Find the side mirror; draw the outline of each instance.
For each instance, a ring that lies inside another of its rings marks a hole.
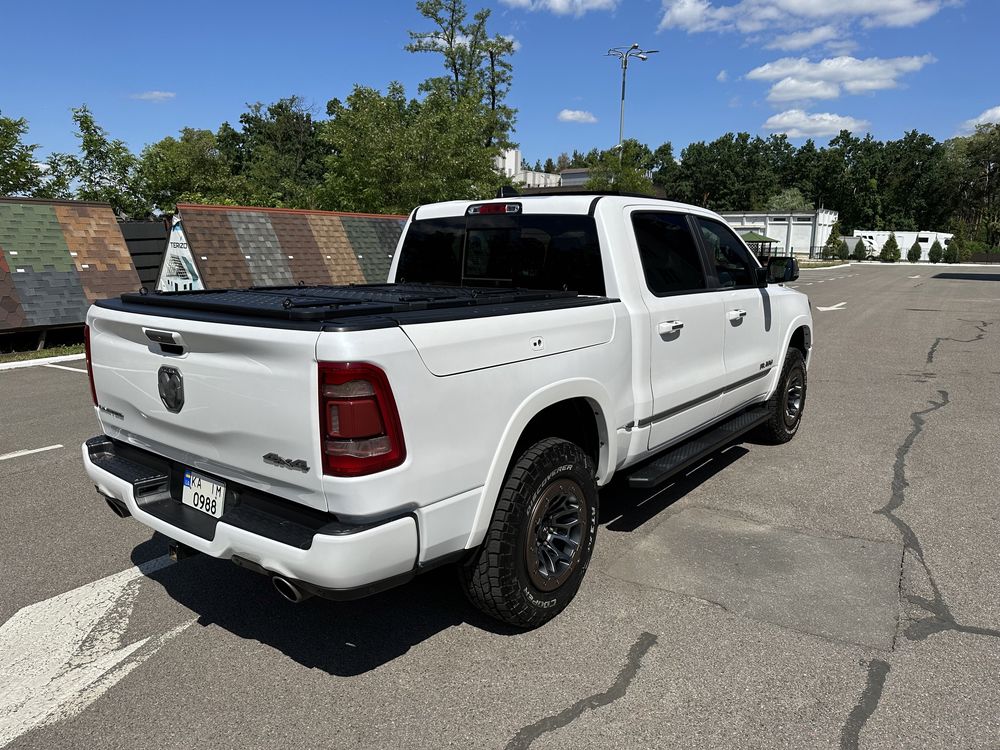
[[[768,260],[766,269],[768,283],[785,283],[799,279],[799,269],[798,264],[794,257],[773,257]]]

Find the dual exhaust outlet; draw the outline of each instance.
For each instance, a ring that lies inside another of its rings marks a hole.
[[[243,564],[242,567],[254,567],[260,572],[270,576],[272,584],[279,595],[288,601],[297,604],[302,602],[312,597],[313,593],[305,589],[300,582],[272,573],[258,566],[251,566]],[[176,562],[182,559],[198,554],[197,551],[178,542],[172,542],[169,546],[169,557]],[[120,500],[102,494],[102,496],[113,513],[120,518],[129,518],[131,514],[126,505]]]

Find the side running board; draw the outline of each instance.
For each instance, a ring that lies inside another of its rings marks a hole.
[[[741,413],[715,426],[693,438],[668,450],[638,467],[628,474],[628,485],[633,488],[653,488],[665,482],[674,475],[735,441],[741,435],[767,421],[769,415],[765,406],[758,406]]]

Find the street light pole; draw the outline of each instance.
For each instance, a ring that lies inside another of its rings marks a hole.
[[[620,106],[620,121],[618,146],[620,167],[621,167],[623,158],[624,123],[624,113],[627,69],[629,58],[636,58],[643,61],[648,60],[648,55],[655,53],[659,50],[642,50],[636,42],[628,47],[618,47],[609,49],[606,55],[616,57],[620,60],[622,71],[622,76]]]

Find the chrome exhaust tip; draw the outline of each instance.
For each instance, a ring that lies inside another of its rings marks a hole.
[[[311,597],[311,593],[305,591],[296,583],[278,575],[274,575],[271,579],[273,586],[282,597],[291,602],[297,604]]]

